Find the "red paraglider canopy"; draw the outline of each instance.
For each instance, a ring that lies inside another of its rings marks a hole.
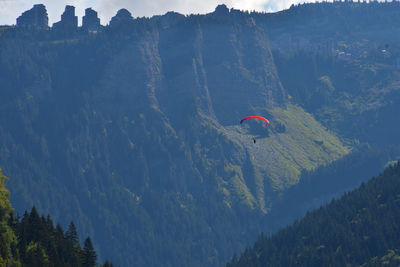
[[[246,120],[249,119],[257,119],[264,120],[269,126],[270,122],[265,118],[260,116],[249,116],[244,118],[239,122],[241,123]]]

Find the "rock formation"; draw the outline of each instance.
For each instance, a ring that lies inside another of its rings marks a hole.
[[[133,20],[133,18],[130,12],[126,9],[120,9],[114,17],[113,16],[110,22],[110,26],[114,26],[119,25],[122,23]]]
[[[85,16],[82,17],[82,28],[88,31],[96,31],[100,29],[101,27],[100,20],[98,17],[98,13],[94,10],[92,8],[89,8],[85,9]]]
[[[22,27],[31,27],[44,28],[48,28],[48,15],[46,9],[46,7],[42,4],[37,4],[33,6],[33,8],[29,10],[22,13],[17,19],[17,26]]]
[[[75,7],[73,6],[67,5],[64,12],[61,16],[61,21],[57,22],[53,24],[53,29],[56,30],[67,31],[76,30],[78,26],[78,18],[79,17],[75,16]]]

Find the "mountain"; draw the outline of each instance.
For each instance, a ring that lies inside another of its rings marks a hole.
[[[66,15],[58,26],[48,27],[43,5],[35,5],[33,9],[22,14],[16,26],[0,27],[0,163],[10,179],[11,201],[18,213],[33,205],[41,212],[50,214],[64,225],[73,220],[83,235],[90,235],[100,259],[108,258],[120,266],[212,266],[225,264],[234,251],[239,251],[252,242],[259,232],[285,225],[301,213],[276,213],[276,208],[288,205],[293,186],[309,174],[311,182],[298,185],[308,188],[321,177],[316,174],[339,169],[357,151],[372,153],[358,164],[372,173],[382,169],[384,164],[398,155],[397,140],[365,127],[385,127],[396,132],[396,126],[380,119],[396,107],[396,71],[393,57],[388,62],[372,57],[359,61],[343,60],[334,53],[318,53],[298,47],[294,52],[278,49],[280,27],[290,27],[294,23],[280,24],[289,16],[299,19],[309,16],[308,11],[325,4],[294,7],[286,12],[296,11],[296,15],[248,13],[220,6],[211,14],[185,16],[173,12],[150,18],[133,18],[127,10],[120,10],[107,26],[92,25],[77,27],[71,7],[66,8]],[[313,200],[323,201],[343,190],[357,185],[366,178],[358,176],[342,183],[327,195],[323,183],[297,204],[306,206]],[[265,116],[271,121],[270,127],[252,120],[239,125],[241,118],[253,114]],[[343,85],[354,75],[366,81],[350,88]],[[308,23],[296,33],[309,37]],[[352,44],[337,38],[332,41],[335,46]],[[373,141],[378,137],[387,141],[387,148]],[[344,10],[359,8],[343,3]],[[368,120],[371,113],[380,115],[373,121]],[[338,173],[327,178],[330,182],[338,177]],[[394,58],[396,51],[388,49]],[[372,79],[370,70],[376,71]],[[344,71],[350,78],[341,76]],[[355,96],[361,97],[350,103]]]
[[[339,199],[334,200],[327,205],[308,213],[303,219],[269,237],[261,235],[253,248],[248,249],[238,258],[233,259],[227,266],[342,266],[346,265],[357,266],[398,266],[400,261],[399,233],[400,195],[400,162],[389,167],[380,175],[363,184],[357,189],[347,193]]]

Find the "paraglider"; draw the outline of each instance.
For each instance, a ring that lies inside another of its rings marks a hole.
[[[244,118],[240,121],[240,124],[242,124],[245,120],[250,119],[257,119],[265,121],[267,124],[268,125],[270,124],[269,120],[263,117],[259,116],[248,116]],[[254,137],[253,140],[254,144],[256,143],[256,139]]]
[[[249,116],[244,118],[240,121],[241,125],[243,122],[244,121],[248,119],[257,119],[264,120],[267,124],[268,126],[270,123],[266,118],[259,116]]]
[[[269,120],[266,119],[266,118],[259,116],[250,116],[243,118],[240,122],[241,125],[245,120],[252,119],[257,119],[265,121],[267,124],[268,126],[269,124]]]

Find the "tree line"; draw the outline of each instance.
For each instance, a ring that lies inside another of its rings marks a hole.
[[[4,187],[8,178],[2,174],[0,168],[0,266],[22,267],[20,266],[40,267],[61,266],[66,267],[70,266],[79,267],[93,267],[97,266],[106,267],[110,267],[114,266],[107,259],[104,264],[97,265],[97,255],[90,237],[85,238],[83,248],[79,243],[77,230],[75,225],[72,221],[65,232],[59,223],[55,227],[50,215],[41,217],[34,206],[29,213],[27,210],[22,217],[14,215],[9,199],[9,191]]]

